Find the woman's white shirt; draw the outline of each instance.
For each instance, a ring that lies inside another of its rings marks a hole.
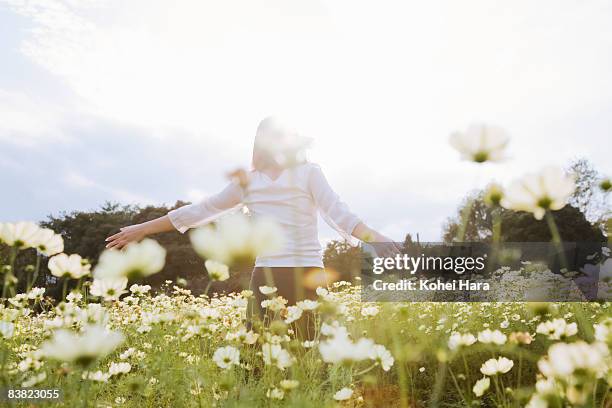
[[[254,217],[266,217],[274,220],[282,227],[284,234],[284,243],[283,248],[274,253],[258,257],[255,266],[268,267],[297,267],[301,266],[322,267],[322,250],[318,237],[317,213],[346,239],[352,240],[351,234],[354,228],[362,221],[351,212],[347,206],[332,189],[319,166],[311,163],[305,163],[294,167],[286,169],[274,180],[258,170],[251,172],[248,186],[243,189],[237,182],[231,182],[220,192],[198,203],[184,206],[169,212],[169,218],[176,229],[182,233],[189,229],[210,223],[231,210],[244,205]]]

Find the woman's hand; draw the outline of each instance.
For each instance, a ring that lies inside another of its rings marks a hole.
[[[146,226],[142,224],[134,225],[120,228],[120,232],[105,239],[107,243],[106,248],[109,249],[120,249],[132,242],[137,242],[145,238],[148,234]]]
[[[374,230],[363,223],[359,223],[352,232],[352,235],[364,242],[371,244],[374,248],[379,256],[386,257],[393,257],[398,254],[401,254],[401,247],[391,239]]]

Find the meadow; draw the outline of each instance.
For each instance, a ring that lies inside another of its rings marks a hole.
[[[146,278],[163,270],[167,251],[152,238],[130,244],[123,251],[106,250],[94,265],[77,254],[65,254],[63,237],[32,222],[0,223],[2,295],[0,306],[0,376],[3,388],[61,389],[61,399],[43,401],[48,406],[89,407],[500,407],[610,407],[612,378],[612,316],[609,299],[611,260],[609,250],[596,260],[609,274],[602,273],[601,301],[556,303],[552,302],[403,302],[371,303],[362,301],[359,276],[352,282],[338,281],[327,286],[322,276],[304,276],[303,284],[317,292],[317,300],[303,300],[292,306],[278,294],[272,280],[267,285],[228,294],[214,294],[209,288],[195,296],[183,280],[169,280],[157,291],[146,285]],[[237,213],[219,220],[212,226],[197,229],[189,235],[195,251],[203,257],[210,282],[228,280],[237,261],[251,260],[279,245],[279,226]],[[485,195],[488,205],[531,213],[536,220],[547,219],[554,244],[562,243],[552,212],[562,209],[575,189],[574,180],[561,169],[545,168],[541,173],[527,175],[506,189],[493,184]],[[465,158],[479,164],[500,159],[508,138],[498,130],[476,128],[450,139]],[[525,290],[528,276],[550,276],[555,287],[559,274],[526,264],[518,270],[499,269],[500,280],[521,295]],[[33,287],[43,261],[63,289],[60,298],[49,297],[44,287]],[[254,301],[254,290],[268,297],[260,305],[266,312],[260,319],[248,313]],[[20,255],[26,250],[36,251],[36,263],[18,269]],[[4,398],[4,406],[31,406],[35,401]],[[500,239],[500,224],[494,220],[493,243]],[[465,223],[457,230],[457,241],[464,241]],[[608,179],[600,185],[606,194],[612,187]]]
[[[169,282],[162,292],[151,296],[148,286],[134,285],[121,300],[111,299],[122,292],[108,293],[103,303],[86,303],[81,294],[74,293],[56,308],[46,303],[39,289],[10,299],[10,305],[2,309],[2,379],[3,385],[62,389],[63,401],[54,406],[135,407],[171,407],[335,406],[396,407],[445,406],[555,407],[570,406],[609,407],[609,390],[612,374],[609,347],[612,341],[612,320],[609,303],[361,303],[359,288],[343,281],[328,289],[319,289],[319,300],[277,309],[274,319],[245,327],[246,307],[252,295],[249,291],[224,296],[193,296],[190,291]],[[317,329],[309,341],[299,334],[299,321],[311,320]],[[275,296],[270,293],[270,308],[275,309]]]

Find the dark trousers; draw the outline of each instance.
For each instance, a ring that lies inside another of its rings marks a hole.
[[[309,287],[305,286],[309,274],[313,273],[324,274],[323,268],[315,267],[255,267],[252,273],[250,284],[250,290],[252,290],[254,295],[249,305],[248,318],[250,324],[258,318],[264,320],[264,317],[273,318],[271,314],[261,307],[261,301],[271,298],[261,293],[259,286],[268,286],[277,287],[277,292],[270,296],[272,297],[281,296],[288,301],[286,306],[295,305],[299,300],[309,299],[313,300],[317,299],[316,288]],[[312,318],[303,315],[298,321],[297,327],[298,331],[306,332],[311,334],[313,327],[306,327],[304,322],[309,320],[312,324]],[[300,337],[310,337],[310,335],[303,335]]]

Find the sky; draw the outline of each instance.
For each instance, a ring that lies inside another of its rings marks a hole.
[[[407,231],[429,241],[440,239],[442,225],[468,191],[495,180],[503,184],[548,165],[566,166],[574,157],[587,157],[601,173],[611,175],[612,91],[612,2],[597,0],[493,1],[489,0],[408,2],[404,1],[231,0],[217,1],[189,0],[0,0],[0,218],[5,221],[38,220],[63,211],[96,209],[106,201],[147,204],[172,204],[177,200],[199,200],[223,188],[227,171],[249,165],[253,137],[259,120],[268,115],[278,115],[315,140],[309,159],[320,164],[335,190],[364,221],[399,241]],[[500,126],[510,134],[509,160],[499,164],[477,165],[460,160],[448,143],[449,134],[477,121]],[[322,229],[322,239],[337,237],[329,229]]]

